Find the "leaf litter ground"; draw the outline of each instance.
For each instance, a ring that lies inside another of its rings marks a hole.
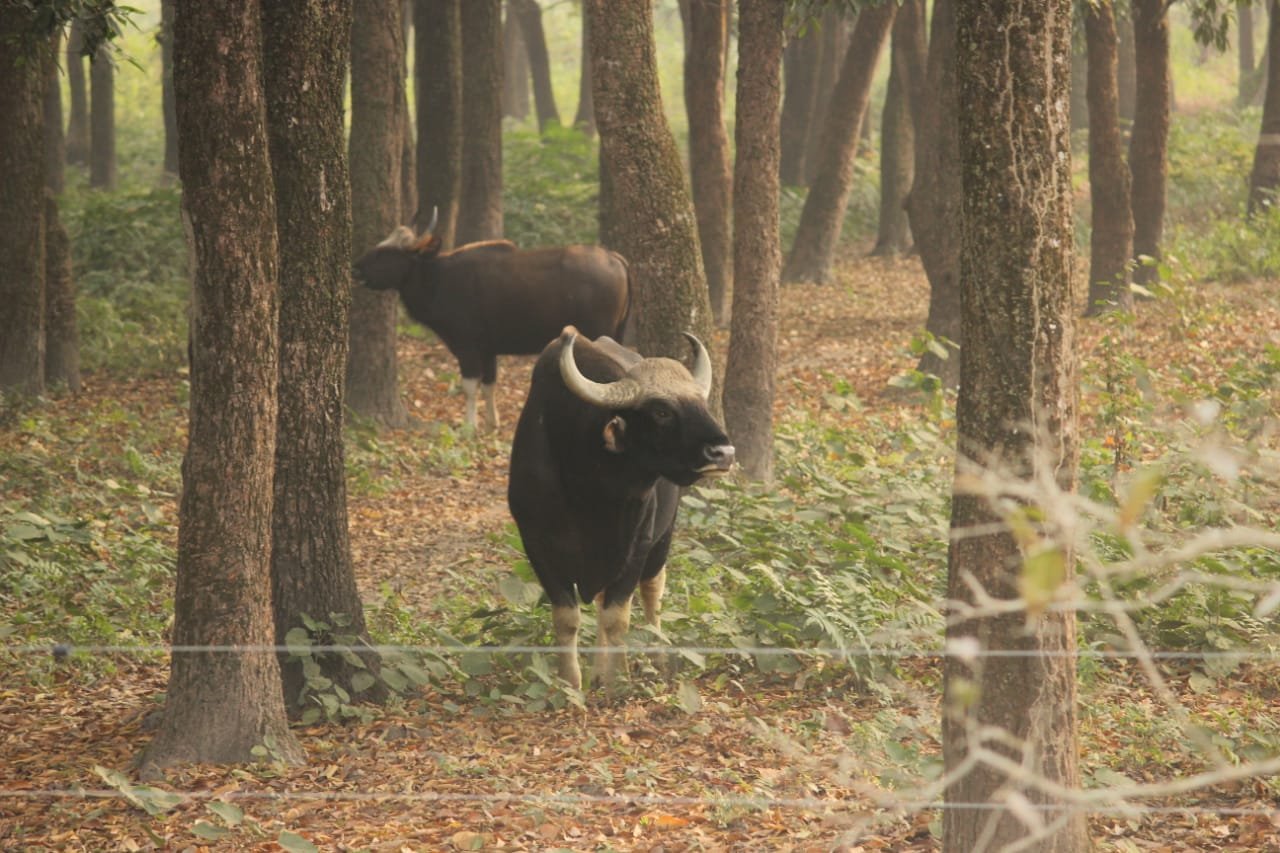
[[[533,711],[432,686],[366,723],[298,728],[307,766],[185,767],[149,789],[94,769],[125,771],[148,740],[147,719],[161,703],[168,668],[165,660],[121,656],[110,678],[78,672],[72,660],[39,685],[10,677],[0,684],[0,842],[5,850],[466,850],[937,850],[936,813],[892,809],[894,769],[861,758],[891,740],[903,762],[936,760],[937,668],[908,661],[902,691],[890,701],[864,691],[846,671],[819,667],[798,678],[754,675],[696,680],[696,707],[678,698],[676,684],[659,683],[609,699],[591,694],[587,710]],[[504,542],[506,453],[533,359],[503,358],[497,401],[504,423],[497,435],[458,436],[462,405],[454,364],[439,344],[415,338],[404,340],[401,365],[414,426],[357,442],[376,478],[351,484],[352,550],[365,603],[392,596],[418,619],[442,619],[441,601],[465,588],[491,596],[513,554]],[[873,408],[880,417],[919,417],[918,404],[885,393],[890,379],[915,366],[907,344],[922,325],[928,290],[915,260],[855,259],[842,264],[838,285],[784,287],[779,348],[778,417],[799,411],[849,425]],[[1279,816],[1252,812],[1274,807],[1275,788],[1250,780],[1163,803],[1191,809],[1162,814],[1091,817],[1091,829],[1103,850],[1280,850]],[[1185,750],[1146,749],[1122,722],[1144,721],[1160,736],[1163,707],[1138,671],[1117,664],[1081,694],[1085,772],[1101,784],[1153,780],[1193,771]],[[1274,281],[1215,293],[1235,306],[1201,339],[1168,333],[1171,318],[1161,310],[1141,311],[1135,341],[1154,364],[1165,350],[1211,376],[1224,340],[1243,347],[1280,343]],[[1212,690],[1196,689],[1185,672],[1170,678],[1185,708],[1208,719],[1273,717],[1280,698],[1280,676],[1273,665],[1241,669]],[[170,411],[173,378],[143,382],[92,381],[82,398],[50,404],[67,420],[104,398],[143,412]],[[831,407],[824,392],[838,380],[867,406]],[[1081,351],[1095,354],[1102,334],[1085,323]],[[156,791],[181,791],[183,799],[171,807]],[[179,451],[184,425],[177,419],[173,447]],[[722,331],[713,348],[723,356],[727,340]]]

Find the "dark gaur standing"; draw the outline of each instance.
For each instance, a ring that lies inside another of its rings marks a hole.
[[[440,252],[440,240],[432,234],[433,223],[420,238],[404,225],[355,263],[355,278],[371,290],[397,289],[411,319],[432,329],[458,360],[466,402],[465,424],[476,426],[476,388],[483,390],[489,427],[496,429],[498,421],[493,395],[498,355],[539,353],[569,323],[591,336],[610,335],[621,337],[629,309],[629,281],[626,261],[616,253],[597,246],[573,246],[520,250],[510,241],[498,240],[469,244],[448,252]]]
[[[598,608],[597,677],[607,683],[616,669],[616,651],[629,631],[631,598],[638,587],[647,622],[657,627],[668,553],[679,499],[679,489],[704,477],[726,473],[734,462],[734,447],[705,405],[712,383],[711,361],[701,342],[687,334],[696,357],[692,372],[675,359],[642,357],[607,337],[584,341],[574,327],[566,327],[560,337],[545,348],[534,368],[530,392],[518,423],[512,447],[508,500],[531,564],[551,602],[561,677],[576,688],[583,684],[576,650],[580,601],[594,601]]]

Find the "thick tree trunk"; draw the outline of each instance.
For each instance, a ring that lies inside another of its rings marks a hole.
[[[1133,224],[1130,195],[1131,179],[1123,148],[1123,135],[1119,125],[1117,76],[1117,37],[1112,0],[1100,0],[1083,11],[1088,57],[1087,102],[1089,113],[1089,172],[1092,209],[1092,224],[1087,315],[1097,314],[1115,306],[1128,307],[1132,301],[1129,285],[1129,267],[1133,252]]]
[[[894,22],[891,39],[891,64],[882,119],[880,170],[880,202],[878,236],[872,255],[894,255],[907,251],[911,245],[910,227],[905,208],[905,204],[914,178],[915,145],[912,94],[921,88],[921,81],[913,82],[910,75],[920,69],[920,63],[913,60],[912,53],[917,51],[924,7],[922,0],[907,0],[901,6]]]
[[[1119,99],[1119,111],[1122,122],[1131,122],[1135,119],[1137,94],[1137,71],[1132,10],[1129,14],[1116,16],[1118,43],[1118,57],[1117,80]]]
[[[1049,481],[1067,492],[1075,489],[1078,439],[1069,116],[1071,3],[1065,0],[1011,7],[993,0],[961,0],[956,4],[959,119],[964,207],[960,273],[965,333],[957,424],[960,454],[953,504],[948,596],[956,604],[947,629],[948,649],[971,642],[990,654],[969,661],[951,656],[945,666],[943,749],[948,774],[975,762],[946,789],[942,844],[950,851],[1000,850],[1016,844],[1045,853],[1089,851],[1086,818],[1051,789],[1080,789],[1076,733],[1075,612],[1038,609],[1021,578],[1027,548],[1045,547],[1063,574],[1053,584],[1070,583],[1072,536],[1066,519],[1044,518],[1037,543],[1020,545],[991,500],[962,486],[985,466],[1018,481]],[[998,601],[1022,600],[1027,609],[1000,615],[967,615],[958,607],[977,603],[973,582]],[[1023,815],[1033,809],[1044,828],[1037,833]],[[995,759],[1011,762],[1027,775],[1005,770]]]
[[[510,0],[520,25],[533,83],[534,99],[540,133],[545,131],[548,125],[561,123],[555,101],[551,78],[549,57],[540,7],[537,0]]]
[[[956,95],[955,42],[955,20],[952,0],[935,0],[930,30],[925,91],[917,128],[916,167],[912,190],[906,204],[915,243],[931,287],[925,332],[946,346],[946,358],[931,348],[924,351],[917,368],[920,372],[937,376],[947,388],[959,385],[960,361],[954,349],[962,344],[963,330],[960,320],[959,263],[959,220],[961,208]]]
[[[462,138],[467,141],[463,149],[460,203],[456,238],[459,244],[499,238],[503,235],[502,182],[502,100],[501,0],[467,0],[461,6],[461,29],[463,64],[463,97]]]
[[[44,94],[46,86],[46,54],[52,43],[32,37],[33,15],[17,4],[1,4],[0,9],[0,115],[0,391],[34,395],[44,391],[45,369],[44,291],[45,262],[44,195],[45,179]]]
[[[886,3],[861,10],[855,24],[844,64],[825,120],[818,168],[805,203],[793,245],[782,273],[785,281],[830,282],[835,252],[853,180],[853,166],[863,120],[867,109],[875,66],[897,10],[897,3]]]
[[[782,184],[788,186],[802,186],[805,181],[805,159],[807,152],[810,122],[814,121],[814,108],[818,70],[821,59],[822,34],[817,26],[809,25],[801,35],[793,36],[786,45],[784,53],[784,94],[781,119],[780,175]]]
[[[813,110],[811,119],[807,125],[806,153],[804,159],[803,185],[812,186],[821,165],[823,155],[824,133],[828,115],[831,110],[833,93],[846,56],[849,43],[844,13],[840,8],[830,7],[823,14],[821,29],[821,44],[817,68],[815,74]]]
[[[589,137],[594,135],[596,131],[590,69],[590,16],[583,10],[581,33],[581,67],[578,104],[573,125]]]
[[[343,89],[351,38],[352,0],[309,0],[305,3],[266,4],[263,23],[265,89],[280,252],[279,409],[275,462],[272,553],[272,595],[276,644],[284,645],[289,631],[305,627],[305,616],[334,627],[315,641],[328,645],[341,643],[335,635],[351,635],[368,644],[362,605],[356,586],[348,536],[343,429],[343,392],[351,282],[349,262],[351,257],[350,182],[346,167]],[[357,667],[339,654],[316,654],[321,673],[354,697],[369,698],[352,679],[360,672],[377,671],[377,655],[360,655],[364,666]],[[285,705],[294,714],[303,710],[303,662],[279,652]]]
[[[437,223],[434,232],[446,249],[454,246],[462,171],[462,56],[459,0],[415,0],[415,93],[416,97],[418,214],[415,227],[421,232],[434,217]],[[363,251],[357,243],[356,252]]]
[[[690,180],[711,307],[716,324],[721,325],[726,321],[727,298],[732,280],[730,218],[731,175],[728,140],[723,118],[725,56],[728,42],[728,0],[687,0],[686,48],[684,64],[684,90],[689,129]]]
[[[60,220],[57,201],[50,189],[45,196],[45,225],[46,237],[45,316],[46,342],[45,375],[46,383],[51,386],[63,386],[72,393],[80,391],[79,343],[76,316],[75,290],[73,281],[69,238]]]
[[[1168,170],[1167,145],[1170,122],[1170,40],[1166,0],[1132,0],[1134,40],[1137,75],[1135,114],[1130,142],[1129,161],[1132,180],[1132,207],[1134,226],[1133,250],[1136,257],[1160,261],[1166,198],[1166,186]],[[1157,267],[1149,263],[1140,263],[1133,273],[1134,282],[1145,285],[1155,282],[1159,275]]]
[[[773,406],[775,394],[776,348],[781,257],[779,234],[779,133],[785,0],[739,0],[739,64],[735,114],[734,215],[734,261],[736,270],[730,340],[724,383],[724,408],[727,431],[732,435],[740,464],[748,477],[768,482],[773,476]]]
[[[58,57],[61,45],[60,33],[53,36],[51,49],[46,59],[46,76],[43,101],[43,116],[45,147],[45,184],[56,194],[62,193],[65,184],[66,142],[63,126],[63,115]]]
[[[684,357],[689,348],[681,333],[688,330],[708,342],[712,324],[696,229],[696,222],[677,148],[663,112],[657,73],[651,2],[647,0],[586,0],[585,9],[591,17],[591,71],[603,176],[601,198],[602,236],[629,261],[632,286],[631,326],[638,349],[647,356]]]
[[[524,44],[519,21],[512,6],[512,0],[507,0],[502,34],[504,59],[503,110],[504,116],[509,116],[522,121],[528,116],[530,105],[530,71],[527,50]]]
[[[141,757],[143,772],[173,764],[249,762],[254,747],[267,743],[277,761],[300,762],[303,754],[287,725],[278,663],[269,648],[275,641],[271,607],[271,525],[278,383],[276,222],[262,84],[261,6],[253,1],[231,8],[198,0],[178,0],[175,19],[175,71],[184,213],[194,264],[192,309],[189,443],[183,463],[173,644],[184,649],[173,654],[166,702],[156,735]],[[249,646],[233,651],[204,649]]]
[[[90,187],[112,189],[116,183],[116,163],[114,109],[114,70],[110,47],[105,45],[99,48],[90,65]]]
[[[376,8],[367,0],[353,20],[351,35],[351,130],[349,144],[352,220],[352,252],[357,258],[390,234],[401,223],[401,123],[406,121],[402,78],[403,32],[400,21],[401,7],[399,0],[380,0]],[[393,291],[377,292],[356,286],[352,292],[348,362],[346,366],[346,405],[356,414],[394,428],[406,426],[409,416],[400,397],[397,376],[396,329],[400,297]],[[421,21],[417,22],[417,39],[422,40]]]
[[[175,0],[161,0],[161,26],[158,37],[161,47],[162,73],[162,106],[165,144],[163,170],[170,175],[178,175],[178,149],[176,115],[173,88],[173,20]]]
[[[1267,208],[1273,208],[1280,204],[1277,194],[1280,189],[1280,0],[1271,0],[1267,43],[1266,90],[1259,135],[1250,180],[1248,212],[1250,218]]]
[[[67,162],[73,164],[87,164],[89,160],[90,140],[88,98],[88,90],[84,68],[85,58],[82,54],[83,26],[78,19],[73,21],[69,29],[66,54],[69,95],[69,112],[67,130]]]

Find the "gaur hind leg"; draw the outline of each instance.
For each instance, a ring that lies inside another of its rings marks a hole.
[[[483,396],[486,408],[486,417],[489,428],[496,432],[499,427],[499,419],[494,398],[497,370],[496,355],[488,355],[484,364],[481,379],[480,389]]]
[[[610,690],[616,681],[619,669],[625,666],[625,645],[630,623],[632,594],[628,592],[625,596],[610,595],[610,589],[599,593],[594,599],[597,609],[597,650],[594,660],[594,671],[596,680]]]

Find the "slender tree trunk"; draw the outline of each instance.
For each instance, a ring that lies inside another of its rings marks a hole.
[[[651,0],[585,0],[585,10],[591,17],[591,72],[600,146],[602,178],[601,206],[602,236],[629,261],[632,286],[631,326],[639,350],[646,355],[685,356],[689,346],[680,333],[688,330],[707,342],[712,324],[693,211],[677,147],[663,113],[657,74]]]
[[[1136,112],[1137,88],[1137,69],[1134,37],[1133,16],[1131,10],[1129,14],[1116,16],[1118,43],[1118,57],[1117,80],[1119,99],[1119,110],[1122,123],[1129,123],[1134,120]]]
[[[69,29],[66,54],[69,95],[69,113],[67,129],[67,162],[73,164],[87,164],[89,160],[90,142],[88,92],[84,67],[85,58],[82,53],[83,35],[83,26],[78,19],[73,21]]]
[[[171,175],[178,175],[178,149],[176,115],[173,88],[173,20],[175,0],[161,0],[161,27],[158,37],[161,47],[162,71],[162,106],[165,144],[164,149],[164,171]]]
[[[823,155],[824,132],[828,116],[832,108],[832,98],[849,46],[843,10],[830,6],[822,16],[821,43],[814,85],[813,115],[807,125],[806,153],[804,160],[803,185],[812,186],[821,165]]]
[[[1237,40],[1238,76],[1239,85],[1243,87],[1247,77],[1253,73],[1256,66],[1254,24],[1253,11],[1255,0],[1244,0],[1237,3]]]
[[[1266,89],[1259,135],[1250,180],[1248,214],[1251,218],[1265,209],[1273,209],[1280,204],[1277,194],[1280,189],[1280,0],[1272,0],[1270,8],[1266,55]]]
[[[1088,54],[1084,46],[1078,47],[1073,41],[1073,46],[1071,58],[1070,113],[1071,131],[1075,131],[1089,128],[1088,85]],[[1082,8],[1082,15],[1088,8]]]
[[[1030,591],[1021,571],[1030,550],[1042,547],[1061,573],[1052,584],[1071,583],[1073,538],[1066,521],[1043,515],[1034,543],[1019,543],[992,501],[961,485],[985,468],[1021,482],[1051,483],[1068,492],[1075,489],[1078,445],[1069,117],[1071,3],[1064,0],[1014,7],[991,0],[959,0],[956,5],[959,138],[964,200],[960,272],[965,332],[957,423],[959,445],[947,593],[956,606],[947,628],[948,649],[971,643],[991,654],[969,661],[951,656],[945,666],[943,749],[947,773],[960,774],[944,793],[943,846],[952,851],[1001,850],[1020,844],[1043,853],[1079,853],[1091,849],[1084,812],[1073,812],[1060,796],[992,762],[997,756],[1054,788],[1079,789],[1074,610],[1049,611],[1032,594],[1053,595],[1055,588]],[[997,601],[1022,600],[1027,609],[1000,615],[965,615],[959,606],[976,604],[975,583]],[[1034,808],[1045,829],[1037,834],[1024,815]]]
[[[1133,253],[1133,224],[1130,195],[1131,179],[1123,148],[1123,135],[1119,125],[1117,71],[1117,37],[1112,0],[1100,0],[1084,8],[1084,19],[1088,59],[1087,101],[1089,113],[1089,172],[1092,207],[1092,225],[1088,299],[1086,315],[1094,315],[1115,306],[1128,307],[1133,302],[1129,287],[1129,266]]]
[[[687,0],[688,13],[684,70],[684,90],[689,129],[690,180],[711,307],[716,324],[723,325],[726,319],[727,301],[732,275],[732,239],[730,231],[731,177],[728,138],[723,118],[725,56],[728,40],[728,0]]]
[[[462,56],[459,0],[415,0],[415,83],[417,134],[418,196],[419,205],[416,227],[421,232],[437,213],[434,232],[446,249],[454,245],[457,220],[462,166]],[[356,245],[357,252],[366,249]]]
[[[867,110],[875,66],[897,10],[896,2],[862,9],[855,24],[841,75],[832,96],[832,107],[825,120],[819,165],[804,206],[794,242],[783,271],[784,281],[831,281],[833,260],[853,180],[853,169],[861,123]]]
[[[504,75],[503,100],[503,114],[522,121],[528,116],[530,105],[530,70],[527,50],[522,37],[520,24],[512,5],[512,0],[507,0],[503,29]]]
[[[409,69],[408,65],[409,47],[411,43],[414,0],[402,0],[401,10],[402,36],[401,99],[400,113],[404,117],[401,123],[401,191],[400,222],[411,223],[415,221],[418,209],[416,143],[414,131],[415,118],[409,107],[408,90]]]
[[[532,78],[535,104],[540,132],[545,132],[548,125],[561,123],[555,101],[551,78],[550,63],[540,7],[537,0],[510,0],[520,24]]]
[[[1135,54],[1137,77],[1135,116],[1130,142],[1129,161],[1132,178],[1132,207],[1134,226],[1133,250],[1136,257],[1160,261],[1166,198],[1166,186],[1168,170],[1167,145],[1170,122],[1170,66],[1168,13],[1165,0],[1132,0]],[[1158,269],[1149,263],[1142,263],[1134,270],[1134,282],[1145,285],[1155,282],[1159,276]]]
[[[776,348],[781,257],[779,231],[779,190],[781,72],[784,36],[785,0],[739,0],[739,64],[735,116],[734,215],[734,259],[736,271],[729,349],[725,373],[724,402],[726,426],[734,441],[743,470],[751,478],[769,482],[773,473],[773,406],[775,394]]]
[[[45,266],[45,146],[43,101],[47,77],[46,54],[52,42],[31,37],[34,27],[32,13],[17,4],[0,4],[0,123],[0,391],[36,395],[44,391],[45,369],[44,288]]]
[[[305,616],[334,627],[314,640],[325,645],[342,644],[337,635],[352,635],[368,643],[362,604],[356,586],[348,536],[343,429],[343,391],[351,284],[349,261],[351,257],[350,184],[346,166],[343,89],[351,38],[352,0],[266,3],[263,22],[265,90],[280,253],[280,351],[278,439],[275,460],[272,554],[272,595],[276,644],[285,646],[290,630],[305,628]],[[377,672],[377,655],[363,654],[358,668],[341,655],[315,654],[320,673],[351,694],[364,699],[357,673]],[[302,661],[279,654],[285,705],[292,713],[302,712],[305,678]]]
[[[461,7],[461,30],[463,57],[463,98],[462,137],[467,141],[463,149],[460,204],[457,228],[457,240],[460,244],[498,238],[503,235],[502,182],[502,100],[501,0],[466,0]]]
[[[793,36],[786,45],[784,55],[784,95],[781,120],[780,176],[782,184],[789,186],[804,186],[806,158],[810,123],[816,120],[814,114],[818,70],[821,59],[822,34],[817,27],[810,24],[801,35]]]
[[[582,14],[581,39],[581,65],[578,106],[573,125],[589,137],[594,135],[596,131],[590,69],[590,17],[584,10]]]
[[[112,189],[116,183],[115,127],[114,116],[114,70],[111,49],[105,45],[97,51],[90,65],[91,92],[90,97],[90,187]]]
[[[403,35],[400,0],[365,0],[353,21],[351,33],[351,128],[349,146],[353,256],[360,256],[391,233],[401,222],[401,123],[405,121],[402,75]],[[409,417],[400,397],[397,378],[396,333],[399,299],[395,291],[376,292],[357,286],[352,291],[348,361],[346,367],[346,405],[355,413],[390,427],[403,427]],[[419,19],[416,38],[423,38]]]
[[[921,85],[912,83],[911,74],[921,66],[910,55],[916,50],[924,9],[922,0],[907,0],[901,6],[894,22],[891,39],[891,64],[882,121],[880,169],[880,208],[878,236],[872,255],[894,255],[907,251],[912,243],[905,205],[914,177],[914,126],[911,96]]]
[[[46,335],[45,380],[51,386],[61,385],[74,394],[80,391],[79,342],[76,315],[75,289],[73,281],[69,238],[60,220],[57,201],[50,189],[45,196],[46,261],[45,268],[45,325]]]
[[[63,191],[65,184],[66,141],[63,126],[61,90],[58,60],[61,44],[61,38],[59,33],[52,38],[52,47],[46,59],[46,76],[43,101],[43,115],[45,146],[45,184],[57,195]]]
[[[271,605],[271,535],[278,382],[276,216],[268,148],[261,62],[261,7],[254,1],[231,8],[198,0],[178,0],[175,19],[175,71],[184,213],[194,264],[192,309],[190,422],[180,507],[173,643],[175,647],[253,647],[237,651],[185,650],[173,654],[166,702],[156,734],[139,761],[145,772],[172,764],[249,762],[255,746],[266,744],[277,760],[300,763],[303,754],[287,725],[278,663],[268,648],[275,642]]]
[[[938,377],[946,387],[956,388],[960,379],[960,362],[955,349],[962,344],[963,330],[960,320],[959,261],[959,220],[961,209],[960,167],[957,143],[957,124],[954,9],[952,0],[935,0],[930,30],[926,82],[917,136],[915,178],[906,204],[912,231],[930,286],[926,331],[935,341],[944,343],[947,357],[930,347],[922,355],[917,370]]]

